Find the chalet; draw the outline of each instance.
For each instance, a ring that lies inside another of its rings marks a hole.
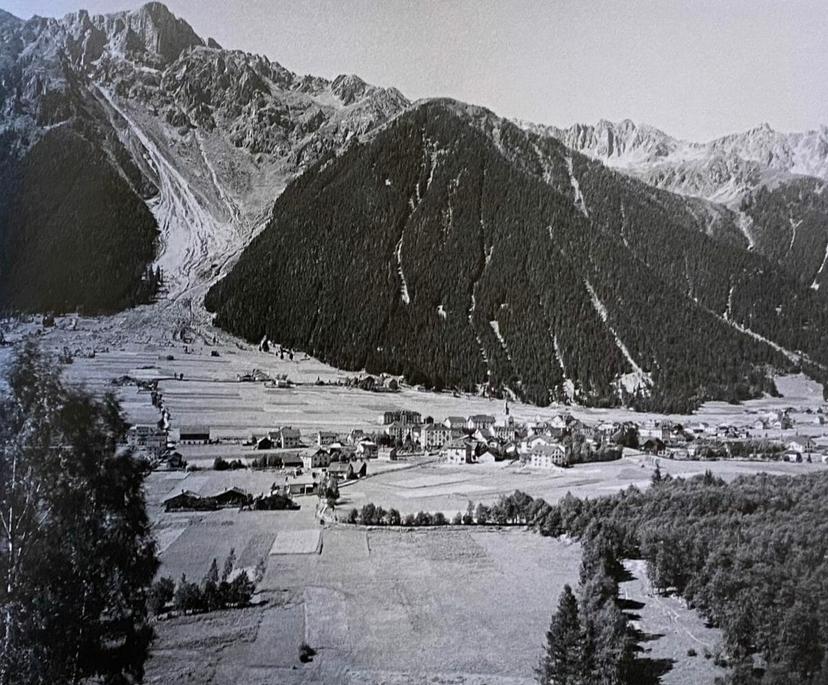
[[[198,493],[187,490],[182,490],[181,492],[166,499],[162,503],[166,512],[209,508]]]
[[[274,443],[272,439],[268,436],[264,436],[256,441],[255,447],[259,450],[268,450],[273,449]]]
[[[210,428],[206,426],[183,426],[179,432],[179,441],[183,444],[209,444],[211,439],[210,432]]]
[[[666,446],[663,440],[659,438],[648,438],[640,448],[646,453],[658,456],[666,456],[667,454]]]
[[[528,463],[531,467],[538,468],[543,468],[562,467],[567,466],[569,462],[567,449],[562,443],[553,443],[537,444],[529,453]]]
[[[356,448],[356,454],[363,459],[374,459],[378,457],[378,445],[373,441],[368,439],[360,441]]]
[[[429,450],[437,449],[441,447],[451,439],[451,429],[443,424],[429,424],[423,430],[421,436],[421,445],[424,449]]]
[[[143,451],[154,456],[158,456],[165,450],[167,441],[167,433],[154,425],[139,424],[130,427],[127,433],[126,439],[127,445],[134,449]]]
[[[474,458],[473,443],[470,441],[462,439],[454,439],[445,444],[440,452],[441,455],[447,463],[456,464],[464,464],[473,463]]]
[[[302,464],[305,469],[327,468],[331,462],[331,456],[329,452],[320,448],[308,449],[301,453]]]
[[[301,447],[301,434],[299,430],[288,426],[283,426],[276,430],[269,433],[269,437],[277,447],[284,449]]]
[[[252,496],[243,489],[236,487],[232,487],[208,498],[211,501],[219,508],[224,508],[241,507],[252,503]]]
[[[323,447],[328,446],[332,444],[337,441],[338,436],[335,432],[327,431],[318,431],[316,437],[316,443],[319,447]]]
[[[477,415],[473,415],[468,418],[466,422],[466,428],[469,430],[487,430],[493,427],[495,423],[495,417],[491,415],[486,415],[481,414]]]

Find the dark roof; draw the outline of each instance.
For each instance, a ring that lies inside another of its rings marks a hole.
[[[162,504],[163,504],[185,498],[198,499],[202,496],[200,494],[187,490],[182,490],[182,491],[163,500]]]
[[[210,426],[191,425],[193,426],[182,426],[179,431],[179,435],[193,435],[191,434],[200,435],[209,435],[210,431]]]

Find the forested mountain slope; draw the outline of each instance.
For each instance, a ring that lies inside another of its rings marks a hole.
[[[399,91],[372,86],[350,74],[332,80],[297,75],[265,57],[224,48],[197,35],[186,21],[176,17],[161,3],[152,2],[134,10],[98,16],[80,11],[59,19],[35,17],[25,21],[1,12],[0,20],[0,308],[112,311],[152,298],[159,271],[163,279],[162,295],[182,306],[164,308],[165,316],[190,316],[206,284],[214,280],[266,221],[275,198],[294,175],[329,151],[338,149],[409,105]]]
[[[653,186],[686,196],[710,201],[707,211],[730,215],[740,228],[742,244],[778,263],[794,277],[818,290],[825,276],[828,251],[828,215],[823,194],[828,175],[828,127],[800,133],[782,133],[764,124],[749,130],[702,143],[680,140],[652,126],[636,124],[629,120],[610,122],[602,120],[595,125],[576,124],[566,129],[525,123],[520,124],[526,129],[543,136],[550,136],[612,168],[640,179]]]
[[[218,325],[253,341],[267,335],[345,368],[404,373],[411,382],[471,389],[486,383],[538,403],[569,397],[601,405],[627,400],[639,406],[680,410],[711,398],[743,399],[770,387],[760,366],[791,367],[797,356],[761,340],[764,335],[827,362],[826,344],[819,335],[828,317],[811,292],[761,258],[705,234],[711,223],[691,202],[618,174],[566,148],[553,138],[530,134],[484,110],[448,101],[430,101],[399,116],[365,141],[307,171],[278,198],[270,226],[249,245],[230,274],[210,290],[206,302]],[[725,221],[719,230],[726,236],[736,230]]]

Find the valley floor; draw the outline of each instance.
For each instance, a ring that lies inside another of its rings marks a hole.
[[[154,472],[147,482],[147,501],[159,545],[162,575],[199,581],[215,557],[220,566],[232,547],[237,567],[261,574],[255,607],[159,621],[146,682],[211,683],[491,683],[498,685],[532,682],[553,608],[564,583],[577,584],[581,550],[575,542],[545,538],[517,528],[368,529],[337,523],[319,524],[316,497],[298,497],[300,511],[272,512],[233,511],[165,513],[161,501],[183,489],[210,495],[235,485],[257,494],[284,480],[284,471],[214,471],[209,468],[215,456],[251,458],[255,453],[240,440],[286,424],[300,428],[307,440],[317,430],[375,429],[382,411],[405,408],[435,417],[502,412],[502,403],[482,398],[429,393],[407,388],[396,394],[377,394],[337,385],[350,375],[298,353],[291,362],[209,329],[187,342],[137,333],[131,341],[119,328],[118,319],[79,319],[76,326],[65,316],[51,328],[21,323],[5,334],[11,342],[39,329],[43,347],[58,352],[65,347],[75,356],[65,375],[96,393],[115,389],[133,423],[154,423],[160,417],[147,392],[111,382],[122,376],[156,381],[170,415],[173,435],[185,424],[209,425],[222,444],[190,449],[187,458],[203,469],[191,472]],[[628,451],[621,461],[578,465],[569,469],[535,470],[512,464],[450,466],[425,457],[410,461],[369,463],[369,477],[343,486],[337,516],[369,502],[411,513],[422,511],[464,512],[469,501],[489,503],[518,489],[554,502],[569,492],[581,497],[596,497],[632,485],[646,488],[655,463],[651,457]],[[634,578],[621,586],[643,633],[651,638],[641,643],[667,683],[711,682],[717,671],[703,651],[719,638],[677,599],[654,597],[640,564],[630,569]],[[673,419],[745,424],[758,412],[791,406],[799,425],[788,435],[805,434],[825,441],[824,427],[806,422],[823,403],[820,387],[801,375],[777,380],[784,398],[767,398],[735,406],[712,402],[692,416]],[[664,473],[686,476],[710,470],[728,480],[755,471],[790,474],[818,471],[826,465],[773,462],[702,462],[659,460]],[[587,422],[647,418],[622,409],[542,408],[510,402],[511,413],[518,419],[549,417],[564,409]],[[236,376],[256,368],[270,375],[287,374],[296,387],[269,391],[262,382],[239,383]],[[304,640],[319,652],[309,664],[300,664],[297,651]],[[11,357],[9,346],[0,349],[0,366]]]

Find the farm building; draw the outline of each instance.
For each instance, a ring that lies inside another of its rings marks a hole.
[[[252,496],[243,489],[236,487],[232,487],[208,498],[219,508],[230,507],[240,507],[252,503]]]
[[[199,494],[188,490],[182,490],[181,492],[166,499],[162,503],[166,512],[176,511],[213,508],[210,503],[205,501]]]
[[[209,444],[211,438],[210,435],[210,428],[207,426],[183,426],[179,432],[179,441],[183,444]]]

